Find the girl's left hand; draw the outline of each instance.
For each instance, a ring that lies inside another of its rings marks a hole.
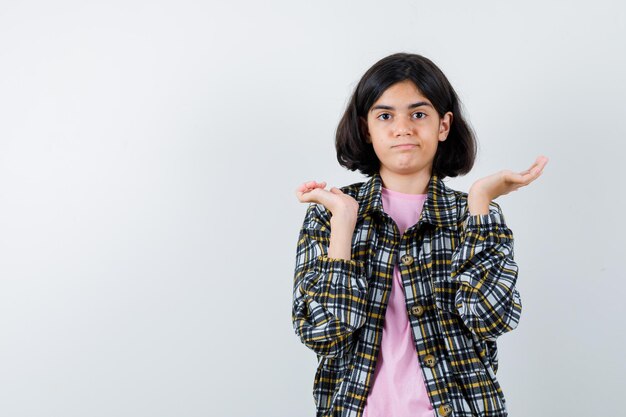
[[[527,170],[517,173],[510,170],[504,170],[478,180],[470,187],[469,195],[475,198],[485,199],[490,201],[502,195],[506,195],[512,191],[516,191],[521,187],[528,185],[539,177],[548,161],[547,157],[540,155],[531,166]]]

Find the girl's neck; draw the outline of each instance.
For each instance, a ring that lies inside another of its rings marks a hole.
[[[431,170],[422,170],[418,172],[410,174],[401,174],[387,170],[382,169],[379,171],[382,181],[382,186],[387,189],[398,192],[408,194],[427,194],[428,183],[429,183],[431,176]]]

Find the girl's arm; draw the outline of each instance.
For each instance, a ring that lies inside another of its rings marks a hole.
[[[451,276],[452,281],[460,283],[455,295],[456,311],[470,331],[480,338],[493,341],[499,336],[516,328],[520,319],[522,308],[520,295],[515,286],[518,274],[518,266],[514,260],[513,243],[513,232],[507,227],[500,205],[490,201],[488,214],[469,214],[465,221],[460,243],[453,253],[451,267],[452,271]]]
[[[328,249],[331,238],[329,213],[322,205],[313,203],[308,206],[298,241],[294,279],[292,317],[294,329],[302,342],[319,356],[328,357],[340,357],[350,348],[352,341],[352,333],[364,325],[366,317],[368,283],[366,276],[364,262],[350,259],[328,257]],[[346,239],[333,237],[335,243]],[[350,239],[354,230],[350,230]]]
[[[508,170],[502,170],[477,181],[471,187],[467,197],[468,215],[463,224],[461,243],[456,249],[452,257],[452,281],[458,283],[459,287],[455,294],[455,308],[470,331],[482,339],[493,341],[500,335],[516,328],[519,322],[522,308],[520,295],[515,286],[518,273],[518,267],[513,258],[513,233],[506,225],[500,206],[491,200],[526,186],[537,179],[542,173],[548,161],[547,157],[540,154],[529,168],[519,173]]]

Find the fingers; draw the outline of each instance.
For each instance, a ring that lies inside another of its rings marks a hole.
[[[538,157],[538,158],[530,172],[533,176],[533,179],[536,179],[542,173],[544,168],[548,161],[548,158],[543,156]]]
[[[533,163],[528,171],[529,171],[534,174],[540,173],[543,169],[547,163],[549,159],[545,156],[541,155],[536,158],[536,159],[534,163]]]
[[[306,191],[311,191],[317,188],[325,189],[326,185],[326,182],[317,183],[313,182],[312,181],[313,185],[309,187]]]
[[[523,185],[527,185],[538,178],[543,172],[543,168],[544,168],[548,160],[546,157],[540,156],[532,166],[528,169],[519,173],[516,177],[517,181]]]
[[[548,158],[540,154],[536,159],[534,163],[530,167],[530,168],[520,172],[519,176],[515,176],[515,180],[519,182],[525,182],[526,184],[531,182],[540,176],[543,171],[543,169],[548,162]]]
[[[523,174],[527,173],[532,172],[532,170],[539,166],[543,163],[545,157],[541,156],[540,156],[536,158],[536,159],[527,170],[526,168],[526,170],[519,172]]]
[[[326,182],[321,182],[319,183],[315,181],[310,181],[304,183],[299,186],[296,190],[302,192],[307,192],[313,189],[318,188],[325,188],[326,186]]]
[[[325,188],[326,182],[321,182],[319,183],[315,181],[310,181],[305,183],[301,186],[303,186],[308,189],[312,189],[322,186],[324,186]]]
[[[549,160],[546,156],[541,155],[538,158],[539,161],[540,159],[539,166],[540,171],[544,171],[543,170]]]
[[[325,189],[326,185],[326,181],[320,182],[312,181],[308,181],[303,183],[296,188],[295,192],[296,196],[300,202],[309,202],[313,201],[307,194],[313,190],[317,188]]]
[[[539,162],[538,160],[535,160],[531,166],[529,166],[531,167],[524,172],[528,173],[534,173],[534,171],[536,168]]]

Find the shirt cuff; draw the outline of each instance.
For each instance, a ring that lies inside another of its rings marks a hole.
[[[490,212],[487,214],[477,214],[473,215],[469,214],[465,220],[464,224],[464,228],[466,236],[481,236],[483,237],[478,239],[488,238],[500,242],[502,242],[513,239],[513,233],[507,225],[504,216],[500,210],[495,208],[490,208]]]
[[[475,215],[469,214],[466,220],[466,228],[472,228],[477,229],[496,226],[502,228],[507,227],[504,217],[501,213],[491,211],[487,214],[477,214]]]
[[[364,273],[365,264],[364,261],[356,260],[349,260],[341,258],[332,258],[325,255],[319,255],[317,258],[317,267],[320,272],[337,272],[356,273],[358,276]]]

